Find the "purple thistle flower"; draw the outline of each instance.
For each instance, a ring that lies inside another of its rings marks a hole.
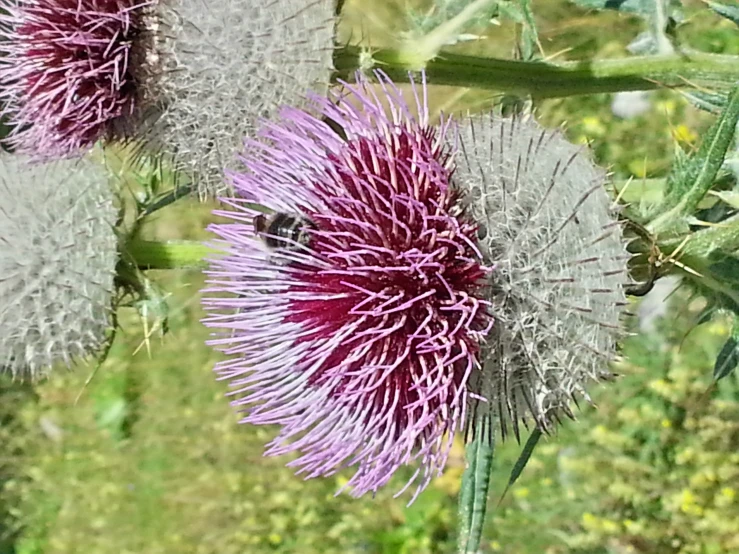
[[[294,108],[283,109],[280,122],[263,126],[258,141],[246,141],[245,172],[229,174],[238,197],[221,200],[231,209],[217,212],[234,222],[211,225],[227,254],[211,263],[208,292],[206,325],[231,330],[211,343],[232,357],[215,367],[220,379],[229,380],[234,406],[247,413],[243,423],[282,425],[280,436],[267,446],[269,456],[296,451],[301,455],[290,464],[308,478],[332,474],[347,465],[358,469],[348,483],[355,497],[379,489],[404,464],[418,467],[408,484],[418,482],[417,494],[443,469],[455,432],[464,425],[470,374],[479,367],[480,344],[492,327],[489,302],[483,296],[489,271],[475,243],[477,225],[469,219],[452,183],[452,127],[447,121],[436,127],[429,125],[424,83],[415,99],[417,118],[392,83],[381,75],[379,92],[361,78],[348,97],[336,94],[335,101],[313,98],[318,117]],[[265,219],[252,205],[257,202],[278,214],[282,227]],[[344,129],[345,141],[319,119],[326,115]]]
[[[0,0],[8,14],[0,17],[0,99],[7,103],[3,112],[16,128],[8,141],[18,149],[41,159],[76,155],[99,140],[136,140],[137,150],[143,147],[172,156],[175,168],[188,174],[202,196],[213,196],[223,189],[223,168],[233,161],[242,137],[252,132],[257,118],[273,115],[282,103],[300,104],[306,90],[326,90],[331,76],[336,0],[220,0],[208,3],[201,0]]]
[[[0,59],[0,97],[7,104],[4,110],[14,128],[8,142],[20,151],[42,158],[61,157],[77,153],[102,138],[111,138],[117,125],[133,115],[139,101],[133,62],[135,40],[143,31],[142,16],[146,7],[152,3],[141,0],[4,0],[1,7],[9,13],[0,17],[0,34],[4,39],[0,46],[3,55]]]

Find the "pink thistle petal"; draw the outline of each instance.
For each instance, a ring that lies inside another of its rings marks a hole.
[[[208,292],[236,294],[235,298],[211,296],[203,301],[210,313],[206,325],[231,330],[211,343],[233,357],[219,364],[215,371],[232,385],[233,405],[246,412],[245,423],[282,425],[281,433],[268,447],[267,454],[300,453],[290,465],[307,477],[326,476],[350,465],[358,469],[347,485],[356,497],[379,488],[403,465],[416,465],[417,494],[443,469],[454,434],[464,425],[469,376],[479,365],[480,344],[491,328],[490,305],[483,297],[484,282],[491,268],[484,266],[476,242],[477,227],[467,216],[450,181],[453,170],[452,151],[446,145],[454,131],[449,121],[437,127],[429,126],[424,85],[413,89],[418,117],[387,78],[380,74],[380,88],[375,90],[364,80],[334,101],[313,99],[318,112],[336,122],[347,133],[344,141],[319,119],[300,110],[285,108],[280,123],[263,125],[260,140],[247,141],[243,161],[248,171],[230,176],[239,198],[222,200],[229,209],[217,212],[235,223],[212,225],[227,255],[211,263]],[[315,225],[307,248],[270,250],[254,232],[251,222],[258,214],[247,203],[258,203],[272,210],[308,217]]]

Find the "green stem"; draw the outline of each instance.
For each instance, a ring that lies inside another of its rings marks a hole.
[[[196,188],[193,183],[189,183],[190,184],[176,186],[173,190],[160,197],[155,201],[145,207],[139,215],[139,220],[175,202],[181,198],[188,197]]]
[[[444,52],[438,57],[423,64],[415,53],[403,50],[379,49],[371,52],[371,67],[367,67],[367,52],[356,46],[351,45],[336,49],[334,61],[339,79],[352,80],[356,69],[383,69],[393,80],[404,80],[409,70],[425,69],[430,83],[480,88],[531,95],[536,98],[561,97],[586,94],[655,89],[661,87],[687,87],[697,85],[713,87],[727,87],[739,80],[739,57],[733,56],[698,53],[637,57],[620,59],[557,63],[531,62],[478,57]]]
[[[458,535],[457,554],[474,554],[479,552],[487,510],[488,492],[493,465],[495,446],[495,438],[493,426],[493,417],[489,414],[473,416],[476,420],[472,430],[473,436],[471,441],[466,448],[466,468],[463,474],[458,504]]]
[[[207,266],[206,260],[219,252],[200,242],[180,240],[159,242],[155,241],[149,241],[136,238],[126,244],[126,252],[141,270],[160,269],[203,268]]]

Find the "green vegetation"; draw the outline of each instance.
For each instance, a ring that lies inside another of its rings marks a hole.
[[[462,444],[456,446],[445,473],[409,508],[391,495],[405,482],[402,474],[374,499],[333,495],[346,478],[304,481],[285,466],[287,459],[262,458],[263,446],[275,435],[272,429],[240,426],[211,372],[216,356],[206,345],[198,294],[203,278],[195,271],[156,275],[163,290],[171,291],[169,332],[162,337],[154,319],[144,324],[132,309],[121,309],[120,330],[107,360],[98,369],[86,364],[32,388],[0,380],[0,554],[158,554],[325,553],[440,554],[454,551],[457,494],[464,465]],[[655,331],[626,341],[622,377],[593,394],[599,410],[585,409],[577,422],[567,423],[556,436],[542,440],[519,482],[511,489],[487,525],[484,552],[567,554],[714,554],[739,552],[739,380],[735,374],[713,386],[712,365],[730,330],[722,319],[694,326],[701,300],[677,295],[671,300],[673,311]],[[551,127],[565,123],[570,140],[590,144],[598,161],[613,170],[615,180],[663,177],[672,162],[675,141],[690,149],[712,118],[687,104],[677,93],[662,91],[652,96],[652,110],[634,120],[618,120],[610,113],[610,94],[549,101],[538,107],[540,120]],[[620,56],[639,28],[636,18],[584,11],[560,0],[535,5],[544,52],[566,59]],[[180,203],[160,212],[146,231],[155,238],[204,238],[211,206]],[[689,18],[680,31],[685,43],[714,52],[739,53],[739,33],[731,23],[703,13]],[[401,0],[374,8],[369,23],[358,23],[370,3],[348,0],[346,30],[385,29],[377,41],[385,45],[402,32],[397,15]],[[494,98],[487,92],[440,87],[433,90],[432,107],[448,112],[485,109]],[[463,45],[464,52],[509,55],[515,26],[487,27],[488,38]],[[521,447],[510,441],[499,449],[491,490],[491,507],[497,502]]]

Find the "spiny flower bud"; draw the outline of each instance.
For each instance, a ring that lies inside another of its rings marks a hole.
[[[157,6],[161,39],[156,50],[161,69],[157,85],[161,92],[155,96],[163,101],[163,112],[157,123],[144,135],[143,139],[161,143],[161,148],[175,153],[182,165],[177,166],[198,180],[201,195],[214,196],[223,189],[223,169],[233,166],[243,137],[253,133],[258,118],[274,116],[282,104],[304,105],[306,90],[326,92],[333,69],[334,15],[336,0],[271,0],[264,2],[249,0],[219,0],[205,5],[199,0],[179,0],[171,5],[160,1]]]
[[[394,86],[384,78],[380,94],[362,79],[348,97],[336,95],[335,102],[316,98],[316,109],[344,129],[345,141],[317,117],[296,109],[284,109],[281,122],[263,127],[260,142],[248,141],[244,162],[248,172],[231,175],[238,198],[223,200],[231,209],[220,214],[234,221],[210,227],[223,241],[227,255],[211,263],[209,293],[233,292],[232,299],[209,295],[203,302],[211,314],[205,324],[231,330],[229,334],[212,342],[233,358],[218,365],[215,371],[233,387],[234,405],[247,413],[244,423],[282,425],[282,432],[266,451],[270,456],[295,451],[301,454],[291,465],[309,477],[329,475],[346,466],[358,467],[348,484],[355,496],[379,489],[404,464],[419,466],[414,477],[420,491],[444,466],[455,432],[462,427],[468,398],[467,382],[477,363],[481,342],[492,327],[488,302],[481,296],[488,271],[475,244],[476,225],[467,217],[450,182],[453,165],[447,142],[448,125],[430,126],[425,99],[419,103],[417,119]],[[274,213],[267,217],[252,208],[251,201],[267,207]],[[384,114],[383,101],[391,103],[392,115]]]
[[[0,371],[8,371],[14,376],[37,378],[45,375],[57,362],[69,366],[74,360],[96,352],[104,341],[109,327],[117,257],[116,212],[114,197],[105,174],[100,168],[83,161],[61,161],[49,165],[31,164],[18,155],[0,154]]]
[[[20,150],[44,158],[75,155],[100,139],[139,139],[146,145],[174,155],[178,168],[191,174],[205,194],[221,187],[223,167],[233,161],[241,136],[250,133],[257,118],[272,114],[275,106],[287,102],[298,103],[307,88],[326,88],[332,69],[335,0],[272,0],[266,3],[249,0],[221,0],[205,4],[199,0],[0,0],[8,15],[0,17],[0,65],[1,96],[7,104],[5,110],[15,127],[10,142]]]
[[[484,348],[482,369],[474,375],[472,388],[484,400],[476,403],[476,410],[493,410],[505,435],[509,422],[517,435],[519,420],[531,415],[542,429],[548,429],[561,413],[571,415],[569,403],[579,395],[587,398],[586,383],[610,378],[609,362],[614,357],[616,342],[622,332],[622,317],[626,303],[622,285],[628,282],[626,264],[628,257],[619,222],[605,189],[605,172],[595,166],[584,150],[567,142],[559,132],[544,129],[532,120],[472,117],[459,125],[459,154],[453,183],[465,194],[468,212],[479,225],[477,241],[486,261],[494,266],[489,293],[495,325]]]

